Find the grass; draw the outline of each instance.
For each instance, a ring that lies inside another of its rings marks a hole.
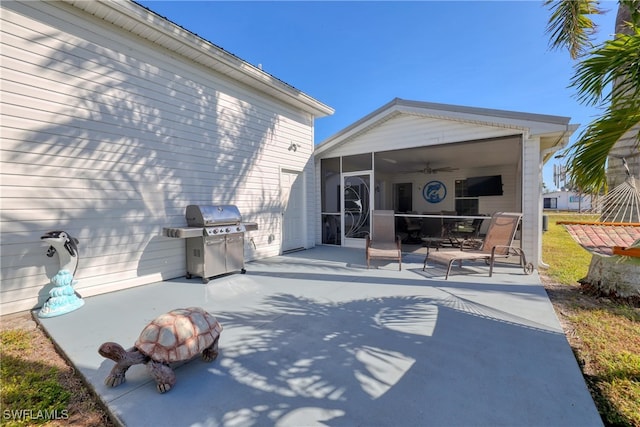
[[[71,394],[60,382],[61,371],[56,367],[30,360],[24,356],[33,350],[32,345],[34,332],[19,329],[0,330],[0,378],[2,378],[2,387],[0,393],[0,399],[2,411],[0,423],[7,426],[22,426],[43,424],[55,419],[64,419],[68,417],[68,406]]]
[[[550,278],[559,283],[566,284],[576,284],[576,281],[586,276],[591,258],[591,254],[579,246],[570,236],[563,226],[555,224],[559,221],[582,220],[586,221],[591,220],[597,220],[592,216],[574,215],[555,215],[549,215],[549,227],[547,232],[543,233],[543,258],[550,266],[549,270],[546,272]]]
[[[609,426],[640,426],[640,308],[618,301],[583,294],[576,281],[586,276],[591,258],[591,254],[582,248],[573,240],[562,226],[555,223],[561,220],[587,220],[583,216],[550,214],[549,219],[549,229],[543,236],[543,257],[550,267],[545,273],[554,281],[565,285],[571,296],[565,303],[563,315],[571,324],[578,339],[571,343],[595,402],[605,424]]]

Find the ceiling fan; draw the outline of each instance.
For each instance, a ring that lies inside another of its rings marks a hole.
[[[426,174],[433,174],[441,172],[450,172],[458,170],[459,168],[448,166],[442,167],[432,168],[428,162],[425,167],[425,168],[419,170],[409,171],[405,173],[418,173],[418,172]]]

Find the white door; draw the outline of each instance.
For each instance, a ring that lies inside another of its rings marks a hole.
[[[305,234],[304,236],[305,224],[304,193],[303,177],[302,173],[294,171],[283,170],[281,173],[281,190],[283,205],[282,252],[287,251],[304,248],[305,244]]]

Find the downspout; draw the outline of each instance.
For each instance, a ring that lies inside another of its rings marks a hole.
[[[567,124],[563,133],[559,136],[557,141],[549,148],[546,149],[541,152],[540,165],[541,171],[544,165],[543,160],[547,155],[550,155],[560,150],[565,148],[568,142],[570,137],[580,125],[574,124]],[[542,258],[543,253],[541,249],[540,252],[538,262],[538,266],[547,269],[550,267]],[[558,145],[564,138],[566,141],[565,143],[559,146]],[[543,214],[541,208],[540,213],[540,221]]]

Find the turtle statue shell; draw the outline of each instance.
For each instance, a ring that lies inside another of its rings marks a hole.
[[[197,306],[184,309],[177,309],[162,315],[153,320],[144,328],[135,344],[136,348],[145,355],[158,362],[168,363],[186,360],[190,359],[212,345],[221,332],[222,327],[215,317]]]

